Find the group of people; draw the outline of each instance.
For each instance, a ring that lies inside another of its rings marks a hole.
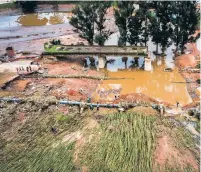
[[[20,71],[25,72],[25,70],[23,66],[19,67],[16,68],[17,73],[18,73],[22,72]],[[26,72],[32,72],[32,70],[31,66],[27,66],[26,68]]]

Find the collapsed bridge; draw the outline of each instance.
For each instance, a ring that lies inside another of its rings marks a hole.
[[[145,61],[145,68],[147,68],[148,60],[148,47],[144,46],[127,46],[123,47],[117,46],[98,46],[78,45],[51,45],[45,44],[45,50],[42,54],[43,57],[46,58],[49,56],[66,55],[66,56],[71,55],[81,55],[94,56],[98,56],[98,68],[104,68],[106,63],[106,56],[109,55],[113,55],[117,56],[121,55],[126,56],[132,56],[137,57],[144,56],[146,60]]]

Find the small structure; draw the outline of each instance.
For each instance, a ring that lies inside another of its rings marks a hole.
[[[151,59],[149,58],[145,58],[144,70],[147,71],[151,71],[152,69],[151,63]]]
[[[105,67],[106,63],[106,56],[102,56],[102,55],[97,59],[99,60],[98,63],[98,68],[102,69],[103,68]]]
[[[165,67],[164,72],[172,72],[174,70],[171,68],[166,68]]]
[[[7,47],[6,50],[6,55],[10,58],[14,58],[15,57],[15,53],[13,47]]]
[[[0,62],[8,62],[11,60],[9,59],[14,59],[15,57],[15,53],[13,47],[7,47],[6,49],[6,53],[0,57]]]

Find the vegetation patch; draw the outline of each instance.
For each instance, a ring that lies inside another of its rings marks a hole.
[[[201,84],[201,83],[200,79],[198,79],[195,81],[199,84]]]
[[[22,151],[17,153],[9,162],[0,163],[0,167],[1,171],[23,172],[39,172],[50,171],[69,172],[77,170],[73,163],[73,153],[74,143],[72,143],[68,145],[60,145],[54,148],[46,148],[44,147],[40,149],[36,148],[32,150],[28,149],[27,151],[26,149]]]
[[[0,131],[2,135],[0,142],[0,166],[1,172],[11,171],[12,172],[37,172],[52,171],[67,172],[76,171],[73,161],[74,143],[68,144],[61,144],[61,133],[66,131],[71,132],[78,130],[82,121],[82,117],[78,119],[74,108],[69,108],[69,115],[65,115],[57,109],[55,105],[51,105],[46,109],[46,104],[35,104],[32,102],[28,102],[30,103],[25,103],[16,105],[12,104],[1,104],[2,110],[0,114]],[[54,132],[52,132],[51,128],[54,128]]]
[[[172,142],[175,150],[183,150],[191,155],[191,161],[200,156],[194,152],[195,148],[195,139],[182,127],[177,125],[177,123],[167,118],[160,118],[156,116],[146,115],[142,115],[140,111],[136,112],[119,113],[111,114],[97,115],[93,118],[90,116],[94,115],[93,111],[85,111],[80,117],[77,107],[73,107],[69,106],[65,107],[69,113],[65,113],[60,110],[64,106],[48,104],[42,100],[37,103],[31,101],[18,104],[1,103],[0,120],[0,130],[2,137],[0,140],[0,168],[2,172],[32,172],[55,171],[64,172],[79,171],[83,168],[87,169],[91,172],[142,172],[146,171],[151,172],[156,170],[154,167],[155,160],[154,155],[157,145],[158,138],[164,135],[168,135]],[[163,169],[170,172],[173,167],[168,164]],[[175,164],[175,170],[183,172],[179,166]],[[185,167],[186,172],[191,170],[191,167]],[[187,156],[184,153],[185,161]]]
[[[200,63],[196,65],[196,68],[200,69]]]
[[[80,155],[83,165],[87,166],[91,172],[100,172],[105,171],[110,172],[117,172],[128,171],[126,172],[152,171],[152,156],[154,148],[155,138],[155,129],[154,125],[155,119],[154,117],[141,115],[133,113],[116,113],[118,114],[108,115],[101,123],[101,135],[99,138],[93,139],[93,142],[87,144],[84,148],[83,154]]]
[[[12,3],[6,3],[0,4],[0,9],[8,9],[12,8],[12,9],[16,7],[15,3],[11,2]]]

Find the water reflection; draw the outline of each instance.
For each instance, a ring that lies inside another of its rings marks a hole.
[[[60,24],[68,22],[67,15],[66,13],[39,13],[37,14],[30,14],[24,15],[19,17],[17,21],[18,23],[24,26],[40,26],[49,25]]]
[[[125,65],[125,69],[127,69],[127,65],[128,57],[122,57],[122,61]]]
[[[49,24],[53,25],[56,24],[60,24],[64,23],[65,19],[65,16],[58,13],[54,13],[53,16],[50,16],[49,23]]]
[[[37,14],[28,14],[26,15],[20,16],[17,21],[18,23],[24,26],[42,26],[47,24],[48,23],[48,19],[45,17],[43,18],[41,17]]]
[[[123,77],[134,78],[134,80],[130,79],[126,80],[104,80],[102,84],[99,87],[99,89],[103,88],[106,89],[108,85],[120,85],[121,89],[120,95],[121,94],[142,93],[159,101],[164,101],[173,104],[177,101],[184,105],[189,103],[193,101],[187,91],[186,84],[178,84],[173,82],[186,82],[180,74],[177,68],[172,65],[173,71],[171,72],[164,72],[164,68],[170,67],[170,63],[171,64],[167,58],[161,57],[156,58],[152,58],[152,66],[153,70],[149,72],[143,70],[144,57],[137,58],[133,57],[127,57],[126,59],[121,57],[114,57],[108,55],[107,60],[111,59],[115,59],[114,63],[108,64],[106,70],[108,77]],[[98,100],[100,97],[96,92],[95,96]],[[111,95],[108,95],[110,100],[111,100]],[[107,96],[104,96],[104,99],[107,99]],[[127,66],[128,70],[125,70]],[[113,97],[114,100],[114,96]]]

